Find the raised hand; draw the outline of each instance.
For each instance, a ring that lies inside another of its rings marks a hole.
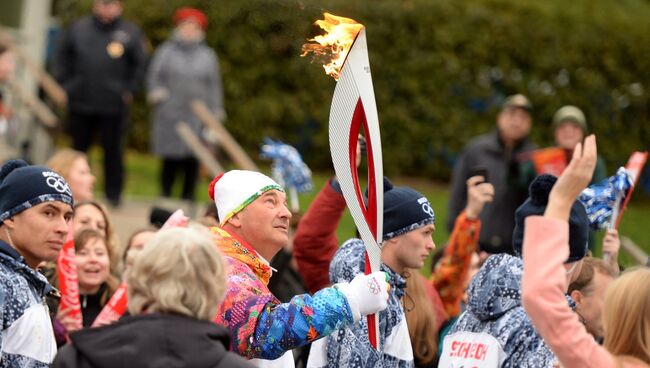
[[[552,217],[565,220],[569,218],[571,207],[578,196],[586,187],[591,181],[596,164],[597,156],[596,138],[595,135],[590,135],[585,139],[584,144],[580,143],[576,146],[570,163],[558,179],[550,193],[548,205],[545,212],[545,216]]]
[[[492,184],[488,182],[485,182],[485,178],[481,176],[473,176],[466,181],[467,187],[467,204],[465,209],[467,217],[471,219],[475,219],[479,217],[483,209],[485,204],[492,201],[494,197],[494,188]]]

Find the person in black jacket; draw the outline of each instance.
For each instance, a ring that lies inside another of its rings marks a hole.
[[[53,63],[53,73],[67,93],[69,120],[69,127],[74,149],[86,152],[91,144],[94,132],[100,131],[104,153],[104,169],[105,191],[108,201],[115,206],[119,205],[123,184],[123,153],[129,106],[142,81],[146,65],[145,45],[145,37],[136,25],[121,18],[122,5],[120,0],[94,0],[93,15],[84,17],[74,22],[64,34],[57,48]]]
[[[195,368],[254,367],[246,359],[226,350],[231,342],[228,330],[210,321],[216,314],[217,308],[223,299],[226,288],[226,271],[222,258],[213,244],[209,233],[202,229],[175,228],[161,231],[152,238],[136,258],[127,276],[129,302],[128,307],[131,316],[123,318],[115,324],[97,328],[81,330],[70,335],[72,343],[61,349],[53,364],[55,368],[88,367],[105,368],[134,367],[191,367]]]
[[[450,189],[449,210],[447,220],[448,231],[453,230],[455,218],[465,208],[467,200],[467,192],[466,179],[476,175],[484,176],[494,187],[494,195],[493,202],[486,205],[480,217],[482,225],[479,240],[480,250],[490,253],[513,253],[512,244],[512,235],[514,227],[514,214],[517,207],[523,203],[528,194],[528,183],[522,183],[520,169],[524,154],[537,148],[528,139],[532,124],[532,105],[525,95],[518,94],[507,97],[497,118],[497,126],[494,131],[477,137],[467,144],[454,167]]]

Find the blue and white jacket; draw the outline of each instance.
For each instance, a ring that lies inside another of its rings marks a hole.
[[[0,338],[0,367],[48,367],[53,360],[57,350],[51,322],[45,300],[45,296],[54,289],[47,281],[45,277],[28,266],[21,255],[8,244],[0,240],[0,318],[2,331]]]
[[[439,366],[445,368],[463,363],[482,367],[526,367],[537,368],[552,367],[557,359],[534,328],[521,303],[521,280],[523,273],[523,264],[522,259],[506,254],[498,254],[490,257],[472,280],[469,287],[467,308],[445,338]],[[570,303],[574,309],[576,305],[570,299]]]
[[[369,341],[367,321],[365,317],[353,324],[335,331],[327,337],[312,343],[309,360],[308,367],[348,367],[352,368],[371,367],[375,368],[398,367],[414,367],[414,362],[412,348],[405,316],[401,301],[406,285],[404,278],[382,263],[381,270],[389,274],[390,278],[390,288],[387,308],[378,314],[379,324],[380,350],[374,349]],[[364,273],[365,267],[365,246],[361,239],[350,239],[340,247],[330,264],[330,279],[331,283],[350,282],[356,275]]]

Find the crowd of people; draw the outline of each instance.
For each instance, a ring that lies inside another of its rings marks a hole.
[[[432,237],[439,224],[433,204],[413,187],[397,186],[384,177],[381,269],[367,274],[365,244],[358,236],[339,243],[336,233],[347,205],[336,175],[327,180],[303,215],[289,210],[285,188],[261,172],[234,169],[216,176],[206,189],[212,201],[203,218],[188,219],[177,213],[135,231],[123,244],[116,238],[111,209],[122,201],[123,147],[129,104],[138,87],[137,80],[146,75],[147,99],[152,106],[153,151],[162,158],[161,195],[170,196],[175,177],[184,172],[183,199],[194,199],[199,163],[175,133],[174,124],[183,119],[201,136],[201,124],[193,117],[191,103],[202,99],[219,119],[226,118],[216,53],[202,41],[209,19],[198,9],[183,8],[175,12],[173,34],[156,51],[147,70],[143,32],[121,17],[121,0],[94,0],[93,15],[75,22],[63,38],[56,69],[67,93],[74,148],[57,150],[43,167],[17,159],[5,161],[0,170],[0,367],[638,367],[650,367],[650,270],[643,267],[621,271],[618,261],[620,242],[616,229],[608,230],[602,243],[603,259],[595,258],[591,251],[597,246],[585,205],[577,199],[584,187],[607,176],[583,111],[570,105],[559,108],[552,121],[556,146],[539,149],[528,139],[535,113],[531,101],[521,93],[507,97],[501,106],[494,130],[468,143],[453,169],[447,226],[451,234],[446,244],[437,247]],[[85,154],[95,129],[102,132],[105,156],[106,208],[95,196],[95,178]],[[431,274],[422,272],[429,261]]]

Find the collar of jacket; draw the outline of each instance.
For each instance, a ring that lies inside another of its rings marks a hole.
[[[577,306],[575,302],[572,297],[568,294],[565,294],[565,297],[569,306],[572,310],[572,311],[576,312]],[[581,319],[581,316],[580,317]]]
[[[394,271],[388,266],[386,264],[382,263],[380,268],[390,276],[390,280],[389,283],[391,287],[391,292],[395,294],[398,299],[400,299],[404,296],[405,292],[406,284],[406,279],[401,275]],[[420,272],[415,270],[411,272]]]
[[[267,286],[272,273],[270,265],[264,260],[260,256],[249,244],[235,235],[222,228],[214,227],[210,229],[221,238],[217,242],[217,246],[224,255],[242,262],[251,268],[258,278]]]
[[[171,37],[171,42],[179,48],[183,50],[190,50],[195,49],[204,44],[204,38],[202,37],[199,39],[191,41],[186,40],[181,37],[180,36],[177,31],[174,31]]]
[[[9,244],[2,240],[0,240],[0,253],[9,257],[15,261],[16,262],[20,263],[24,263],[24,259],[23,258],[17,250],[9,245]]]
[[[56,293],[57,290],[49,284],[44,276],[27,265],[24,259],[17,250],[4,241],[0,239],[0,261],[18,273],[22,274],[30,285],[32,285],[38,293],[41,298],[49,293]]]
[[[508,151],[503,140],[500,135],[499,129],[496,128],[492,131],[491,136],[490,145],[487,147],[492,151],[501,153]],[[517,142],[516,142],[511,152],[516,155],[527,143],[529,138],[525,137]]]
[[[121,16],[119,16],[114,19],[109,23],[105,23],[101,22],[97,16],[93,14],[92,16],[92,20],[96,27],[99,29],[106,31],[110,31],[116,28],[117,28],[117,26],[121,21]]]

